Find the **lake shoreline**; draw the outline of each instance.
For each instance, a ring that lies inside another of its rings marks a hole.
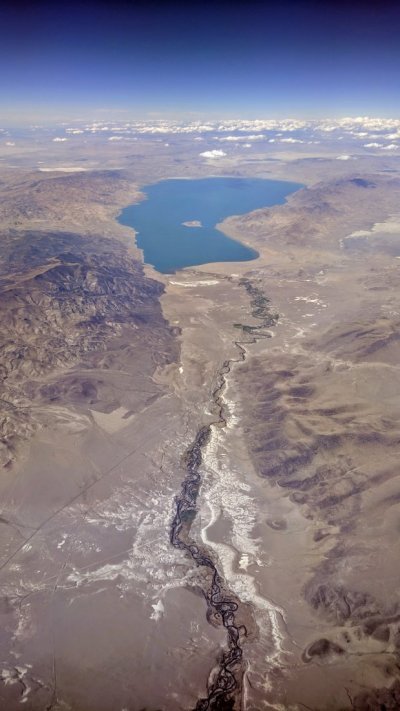
[[[198,179],[182,179],[170,178],[141,188],[145,199],[123,209],[118,218],[119,223],[134,229],[137,247],[142,250],[144,263],[153,266],[158,273],[167,274],[174,273],[180,269],[212,263],[249,261],[258,259],[259,252],[249,245],[225,234],[216,226],[232,215],[243,215],[258,209],[272,207],[285,202],[288,195],[303,187],[300,183],[256,178],[218,177],[209,177]],[[190,242],[186,239],[188,226],[193,229]]]

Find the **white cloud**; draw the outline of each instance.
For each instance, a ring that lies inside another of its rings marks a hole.
[[[178,121],[163,119],[148,121],[99,121],[87,123],[83,122],[72,126],[65,125],[66,135],[84,132],[95,133],[115,132],[129,134],[148,134],[163,137],[163,134],[192,134],[195,139],[201,139],[203,134],[213,133],[220,140],[243,142],[261,140],[268,140],[266,133],[273,134],[272,139],[279,135],[283,136],[288,133],[299,132],[299,135],[290,142],[299,141],[305,132],[319,132],[328,139],[335,140],[344,136],[352,139],[367,138],[374,140],[381,136],[393,141],[400,138],[400,119],[376,118],[365,116],[357,116],[334,119],[330,118],[319,120],[278,119],[235,119],[219,121]],[[308,135],[307,139],[315,137]]]
[[[92,132],[111,130],[111,131],[120,130],[131,131],[142,134],[200,134],[212,132],[231,134],[237,132],[251,133],[251,140],[256,134],[256,141],[266,137],[261,132],[266,130],[271,131],[292,131],[299,130],[309,127],[309,122],[292,119],[277,120],[273,119],[238,120],[226,120],[218,122],[212,121],[200,121],[182,122],[166,120],[160,120],[151,122],[141,121],[119,124],[114,123],[111,129],[111,123],[96,122],[84,125],[84,130]],[[244,136],[242,141],[250,137]]]
[[[400,118],[393,119],[362,116],[335,118],[313,120],[283,119],[232,119],[219,121],[211,120],[180,121],[155,118],[149,121],[135,121],[117,120],[88,122],[82,121],[71,123],[59,124],[60,135],[51,140],[62,143],[77,134],[101,137],[104,142],[109,139],[113,140],[138,141],[144,134],[161,143],[171,143],[172,136],[176,134],[191,136],[192,140],[201,142],[207,140],[211,143],[247,148],[259,142],[263,147],[269,143],[274,150],[284,150],[285,144],[292,144],[294,149],[302,144],[324,143],[337,144],[337,151],[342,150],[344,156],[346,150],[352,150],[352,154],[346,157],[332,155],[339,160],[355,160],[362,145],[368,151],[374,149],[400,155]],[[224,152],[203,149],[202,159],[216,159],[225,157]],[[339,141],[345,142],[347,148],[339,148]],[[350,148],[351,144],[357,148]]]
[[[205,158],[214,159],[223,157],[227,155],[224,151],[216,149],[208,151],[206,151],[199,154],[200,156]]]
[[[10,141],[6,141],[5,144],[7,146],[11,147],[16,145],[15,142]]]
[[[282,138],[280,142],[285,143],[297,144],[301,144],[305,142],[299,139],[295,139],[290,137],[288,138]]]
[[[112,136],[107,139],[110,141],[118,141],[123,140],[123,137],[121,136]]]
[[[237,142],[245,140],[247,140],[246,137],[240,136],[235,136],[231,135],[229,136],[225,136],[220,138],[218,137],[214,137],[218,140],[222,142]]]
[[[336,160],[341,160],[346,161],[344,160],[349,160],[353,157],[352,156],[344,154],[336,157]]]
[[[364,138],[368,136],[369,135],[368,132],[355,130],[350,130],[349,133],[351,135],[356,136],[354,137]]]
[[[50,167],[39,167],[38,170],[42,172],[69,172],[67,173],[83,172],[87,171],[87,168],[82,167],[78,166],[52,166]]]
[[[257,141],[258,140],[263,140],[266,138],[264,134],[254,134],[250,135],[239,136],[233,135],[225,136],[220,138],[216,136],[216,139],[222,142],[245,142],[249,140]]]

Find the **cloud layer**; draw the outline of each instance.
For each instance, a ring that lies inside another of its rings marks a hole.
[[[216,149],[213,150],[205,151],[199,154],[202,157],[209,159],[216,159],[224,157],[227,155],[224,151]]]

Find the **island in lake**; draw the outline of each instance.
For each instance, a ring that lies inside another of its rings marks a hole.
[[[203,226],[201,221],[197,220],[190,220],[192,221],[188,221],[182,222],[182,225],[188,227],[201,227]]]

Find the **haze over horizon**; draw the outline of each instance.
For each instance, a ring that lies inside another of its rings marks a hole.
[[[400,8],[391,3],[318,4],[309,0],[286,0],[278,6],[268,3],[196,3],[192,4],[130,3],[120,1],[111,6],[104,2],[54,5],[47,2],[3,4],[0,10],[0,56],[2,65],[0,119],[15,123],[109,116],[146,119],[167,118],[241,117],[245,118],[294,116],[299,118],[352,115],[390,116],[400,111],[400,97],[395,90],[398,80]]]

